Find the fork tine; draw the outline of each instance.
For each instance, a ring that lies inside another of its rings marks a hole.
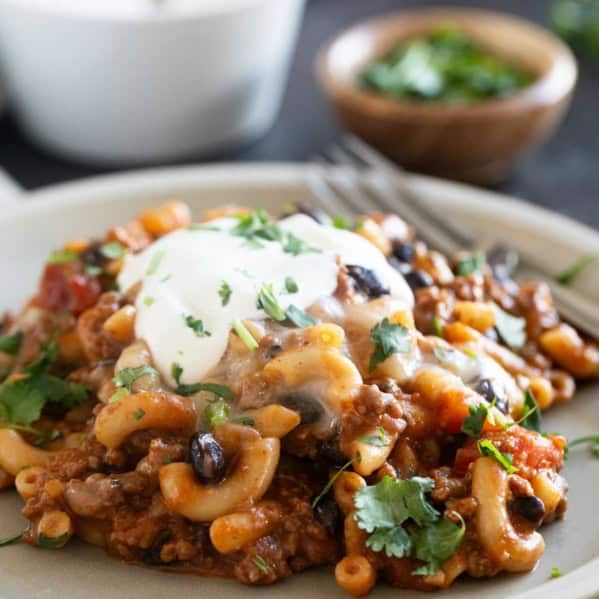
[[[337,193],[332,189],[327,180],[324,162],[318,156],[310,166],[306,179],[306,185],[313,196],[330,215],[348,215],[348,206],[341,201]]]
[[[386,211],[391,210],[401,215],[404,205],[403,199],[401,196],[391,199],[377,191],[373,192],[371,188],[364,183],[364,173],[360,172],[359,176],[355,176],[354,184],[364,188],[364,193],[368,194],[372,201],[377,204],[377,209]],[[372,171],[372,167],[366,164],[360,159],[353,154],[351,154],[341,147],[334,144],[329,149],[329,154],[334,161],[338,164],[351,167],[356,171],[361,171],[365,168]]]
[[[348,153],[345,149],[340,146],[336,144],[332,144],[328,150],[328,153],[334,162],[340,165],[351,167],[355,169],[364,169],[364,162],[360,160],[356,159],[355,155]]]
[[[377,208],[368,197],[362,193],[360,186],[355,185],[355,179],[353,169],[341,166],[333,166],[334,170],[328,172],[328,181],[345,203],[350,206],[352,211],[357,214],[375,210]]]
[[[348,133],[342,137],[342,144],[346,146],[352,152],[367,164],[374,168],[385,170],[390,170],[398,174],[402,174],[407,176],[407,172],[400,166],[394,163],[355,135]]]
[[[473,248],[476,244],[476,240],[449,218],[442,219],[419,198],[409,187],[409,176],[407,172],[361,140],[350,134],[346,134],[343,139],[345,146],[369,166],[387,177],[395,186],[404,203],[409,205],[413,210],[418,212],[429,222],[429,227],[434,226],[441,231],[447,237],[452,237],[455,244],[463,248]]]
[[[328,153],[333,161],[332,166],[338,168],[337,172],[343,177],[338,177],[340,184],[353,196],[354,204],[359,211],[385,211],[389,209],[388,204],[382,200],[380,195],[376,193],[372,193],[370,186],[366,184],[365,180],[364,173],[358,170],[356,161],[346,152],[338,146],[333,145],[329,148]]]
[[[345,168],[346,177],[345,186],[353,191],[356,197],[355,189],[361,189],[357,196],[357,200],[368,198],[376,211],[397,213],[405,220],[415,226],[421,236],[428,244],[441,250],[446,253],[453,254],[462,247],[441,229],[432,226],[428,219],[417,211],[412,205],[405,202],[398,196],[396,188],[392,186],[385,176],[374,178],[374,176],[381,174],[379,170],[370,171],[370,177],[366,177],[363,173],[355,168],[357,161],[343,149],[333,145],[328,152],[332,158],[345,165],[352,164]]]
[[[346,207],[350,207],[351,211],[355,213],[360,213],[377,209],[377,207],[368,196],[364,195],[363,191],[357,183],[357,179],[355,175],[355,169],[351,166],[336,163],[336,154],[335,149],[333,146],[329,152],[325,152],[325,157],[318,157],[319,164],[324,164],[320,174],[328,185],[331,191],[335,193],[338,201],[343,203]],[[326,162],[326,154],[330,154],[329,158],[332,162]]]

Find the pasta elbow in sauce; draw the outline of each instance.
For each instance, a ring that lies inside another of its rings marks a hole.
[[[53,251],[42,273],[38,291],[20,312],[0,319],[0,489],[14,486],[24,502],[23,515],[32,523],[22,535],[25,543],[58,550],[76,536],[126,561],[198,574],[231,577],[248,584],[267,584],[313,566],[333,565],[337,583],[352,596],[364,596],[380,580],[399,587],[427,590],[447,587],[460,576],[487,577],[503,572],[529,572],[541,560],[545,546],[541,527],[565,515],[568,485],[561,475],[566,442],[559,434],[540,434],[540,411],[573,397],[576,380],[599,375],[599,348],[559,318],[542,283],[519,284],[494,277],[492,269],[473,257],[445,257],[428,249],[396,215],[363,214],[354,230],[334,227],[328,218],[302,206],[278,220],[261,210],[228,206],[194,218],[187,205],[175,200],[149,210],[95,239],[76,239]]]

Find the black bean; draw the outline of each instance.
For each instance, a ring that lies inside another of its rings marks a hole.
[[[358,265],[346,265],[347,270],[349,275],[353,280],[355,287],[367,295],[371,299],[390,294],[390,290],[383,285],[374,271]]]
[[[545,507],[543,501],[533,495],[531,496],[518,496],[514,498],[510,506],[513,512],[518,514],[533,524],[537,528],[540,526],[545,516]]]
[[[213,484],[221,481],[225,473],[225,462],[223,450],[221,446],[211,433],[195,433],[191,438],[189,446],[189,453],[190,461],[197,479],[204,484]]]
[[[334,536],[340,524],[341,516],[339,508],[332,497],[327,496],[321,499],[314,510],[315,516],[319,523],[320,523],[330,536]]]
[[[92,266],[101,267],[109,260],[101,253],[100,249],[103,245],[99,242],[94,242],[84,251],[81,257],[83,264],[87,266]]]
[[[396,243],[393,247],[393,254],[396,259],[400,262],[409,263],[413,260],[414,256],[414,252],[413,245],[408,242],[404,243]]]
[[[331,222],[329,217],[325,213],[321,211],[316,209],[308,204],[302,202],[300,203],[295,203],[293,206],[291,211],[285,214],[285,216],[290,216],[294,214],[303,214],[311,218],[318,223],[327,225]]]
[[[318,421],[324,412],[324,409],[321,403],[315,399],[304,395],[294,394],[286,396],[279,401],[280,404],[292,410],[299,412],[301,419],[301,424],[305,425],[312,424]]]
[[[402,273],[407,283],[413,291],[423,288],[431,287],[435,284],[432,276],[425,271],[419,270],[411,270],[408,272]]]
[[[493,380],[484,378],[480,379],[475,389],[475,391],[481,395],[490,403],[495,402],[495,407],[503,413],[508,415],[509,409],[509,402],[504,393],[500,393],[493,384]]]
[[[265,350],[265,360],[269,360],[276,356],[276,355],[282,351],[282,346],[279,344],[273,344]]]

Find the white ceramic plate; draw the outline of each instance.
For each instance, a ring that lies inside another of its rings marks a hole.
[[[9,207],[0,214],[0,270],[2,277],[0,308],[15,308],[33,292],[43,262],[51,249],[58,247],[68,238],[99,234],[115,223],[125,222],[142,208],[172,197],[188,200],[196,214],[209,207],[229,202],[279,209],[289,202],[310,199],[304,184],[307,169],[296,165],[242,165],[158,170],[93,179],[79,183],[53,187],[30,195],[22,206]],[[62,551],[47,551],[19,545],[0,548],[0,594],[4,599],[31,598],[88,599],[93,596],[120,599],[155,599],[180,596],[291,599],[345,597],[336,585],[331,567],[307,572],[270,587],[245,587],[231,581],[175,575],[138,567],[127,566],[107,557],[101,550],[75,542]],[[567,519],[542,529],[548,548],[538,568],[529,575],[499,576],[490,580],[463,580],[438,596],[447,599],[465,598],[506,599],[541,599],[549,595],[571,599],[588,599],[599,595],[599,520],[596,507],[599,495],[599,462],[584,447],[573,452],[565,471],[571,487]],[[556,274],[582,253],[599,252],[599,233],[550,212],[496,194],[428,178],[414,177],[413,186],[439,211],[454,214],[485,232],[499,229],[523,251],[545,257],[546,267]],[[572,404],[555,408],[545,419],[545,429],[576,437],[599,429],[599,384],[583,386]],[[21,503],[12,491],[0,495],[0,538],[19,531],[25,523],[18,515]],[[421,593],[390,589],[381,585],[372,593],[372,597],[412,599],[426,596]],[[596,269],[581,276],[579,286],[599,300]],[[559,567],[565,576],[549,580],[551,567]]]

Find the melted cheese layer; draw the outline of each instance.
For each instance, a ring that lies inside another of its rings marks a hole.
[[[337,287],[339,263],[358,265],[374,271],[382,284],[390,290],[391,297],[402,301],[407,308],[412,308],[414,299],[410,289],[400,274],[388,264],[384,256],[364,238],[351,232],[319,224],[304,215],[297,214],[276,224],[285,236],[292,235],[310,249],[295,255],[285,250],[285,243],[260,239],[253,242],[231,233],[238,223],[237,219],[220,219],[199,227],[179,230],[158,240],[140,254],[128,256],[118,280],[121,289],[126,290],[136,284],[141,284],[137,299],[136,336],[146,341],[153,355],[154,363],[166,381],[174,384],[171,374],[172,363],[177,363],[183,368],[182,383],[189,384],[202,381],[218,363],[225,352],[232,323],[238,319],[262,320],[268,315],[255,304],[262,285],[271,285],[280,306],[286,311],[291,304],[305,311],[320,298],[331,296]],[[186,321],[189,316],[194,321],[201,320],[206,335],[200,336]],[[289,294],[285,282],[290,276],[297,285],[297,292]],[[227,286],[231,292],[227,303],[223,299],[223,291]]]

